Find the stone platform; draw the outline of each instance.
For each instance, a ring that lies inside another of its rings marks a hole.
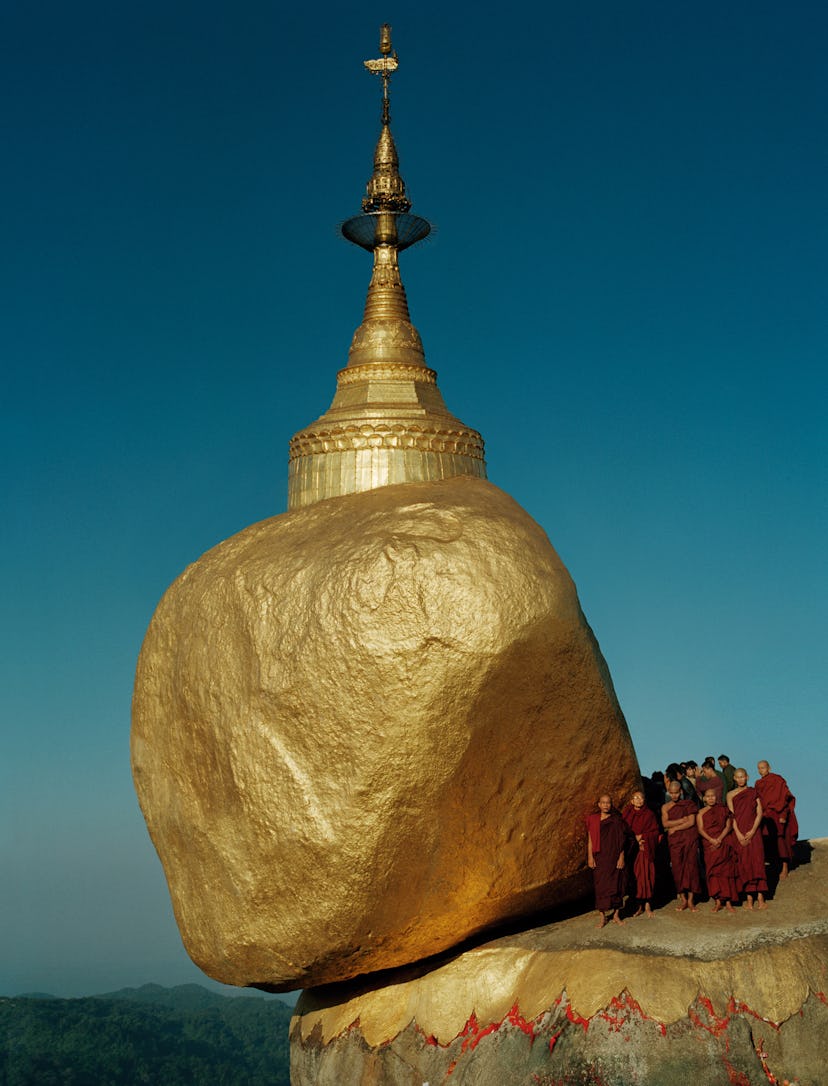
[[[828,838],[800,845],[801,865],[777,887],[766,911],[712,914],[710,902],[694,913],[676,911],[673,902],[656,911],[652,921],[642,917],[598,930],[593,912],[504,936],[448,957],[352,983],[307,990],[300,999],[291,1027],[291,1080],[294,1086],[656,1086],[766,1086],[770,1083],[826,1086],[828,1076]]]

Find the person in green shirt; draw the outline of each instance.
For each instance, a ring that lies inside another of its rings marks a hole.
[[[733,789],[735,786],[734,778],[735,770],[731,764],[728,756],[724,754],[720,754],[717,760],[720,768],[721,774],[725,779],[726,785],[725,794]]]

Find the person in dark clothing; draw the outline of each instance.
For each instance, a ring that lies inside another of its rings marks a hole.
[[[652,918],[651,900],[655,890],[655,864],[656,852],[661,835],[659,825],[655,815],[646,805],[644,791],[638,790],[632,794],[630,803],[623,809],[622,816],[630,829],[634,844],[631,839],[630,869],[635,887],[637,906],[634,916],[638,916],[643,912],[648,919]]]
[[[768,889],[765,867],[765,855],[760,831],[763,815],[761,799],[756,789],[749,786],[745,768],[737,768],[735,772],[735,788],[727,795],[727,804],[733,815],[733,833],[736,839],[737,871],[737,887],[745,896],[745,908],[754,909],[754,895],[757,901],[756,909],[767,908],[764,896]]]
[[[684,798],[695,800],[698,809],[698,799],[696,789],[693,783],[687,777],[680,764],[674,762],[667,766],[665,773],[665,785],[667,792],[666,800],[669,800],[669,785],[671,781],[678,781]]]
[[[763,826],[762,830],[766,851],[766,858],[774,867],[778,861],[781,867],[779,878],[786,879],[793,859],[793,851],[798,834],[798,826],[795,810],[795,798],[791,793],[785,780],[782,776],[772,772],[769,764],[765,759],[757,763],[759,776],[754,785],[762,804],[763,812]]]
[[[649,778],[643,778],[647,806],[660,818],[660,812],[666,796],[664,776],[663,772],[655,770]]]
[[[694,800],[683,798],[679,781],[671,780],[668,786],[669,799],[662,809],[662,824],[668,836],[672,874],[679,903],[677,907],[680,912],[685,909],[696,912],[695,899],[702,891],[698,852],[698,834],[696,822],[698,806]]]
[[[735,774],[735,767],[732,765],[728,756],[724,754],[720,754],[717,759],[720,770],[725,779],[726,786],[725,791],[725,797],[729,791],[733,790],[735,786],[734,776]]]
[[[726,801],[727,790],[725,786],[725,780],[722,774],[719,774],[711,763],[705,762],[702,766],[696,784],[699,797],[703,797],[706,791],[711,788],[714,791],[717,803],[722,804]]]
[[[617,924],[622,924],[620,913],[623,902],[625,867],[625,847],[630,830],[618,811],[613,807],[611,798],[607,793],[598,799],[598,812],[587,816],[588,839],[587,844],[587,862],[594,875],[596,907],[600,915],[599,928],[603,928],[610,920]]]
[[[733,902],[739,900],[736,879],[736,855],[733,849],[732,815],[728,807],[718,800],[715,789],[711,788],[704,793],[704,806],[697,815],[697,828],[702,841],[706,878],[709,896],[714,900],[713,912],[719,912],[724,904],[728,912],[733,912]]]

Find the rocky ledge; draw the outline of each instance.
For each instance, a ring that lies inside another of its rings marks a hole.
[[[825,1085],[828,1062],[828,838],[800,845],[800,866],[776,888],[767,910],[712,914],[710,902],[694,913],[677,913],[673,902],[656,911],[652,920],[640,917],[597,930],[595,913],[579,915],[502,937],[431,962],[345,984],[307,990],[300,999],[291,1026],[291,1079],[294,1086],[444,1086],[687,1086]]]

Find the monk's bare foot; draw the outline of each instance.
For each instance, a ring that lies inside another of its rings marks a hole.
[[[682,911],[687,910],[688,906],[686,902],[682,901],[677,906],[677,911]]]
[[[726,904],[726,908],[730,914],[734,914],[735,916],[735,911],[731,902],[727,900]]]
[[[619,913],[616,909],[612,917],[612,921],[617,924],[623,925],[624,921],[620,917]]]
[[[645,906],[645,916],[648,920],[653,918],[653,913],[649,901]]]
[[[757,902],[756,908],[761,910],[767,908],[768,906],[767,902],[760,896]]]
[[[712,911],[714,914],[719,912],[723,906],[719,900],[716,900]]]
[[[788,878],[789,870],[788,863],[784,862],[781,869],[780,874],[780,880]]]
[[[607,923],[607,917],[602,913],[600,917],[599,923],[595,926],[599,929],[603,928]]]
[[[641,915],[644,910],[640,904],[636,911],[632,914],[632,918],[635,918]]]
[[[696,906],[692,904],[691,903],[688,907],[690,911],[694,912],[698,912],[698,910]]]
[[[752,898],[748,897],[746,901],[743,904],[743,908],[753,911],[753,902]]]

